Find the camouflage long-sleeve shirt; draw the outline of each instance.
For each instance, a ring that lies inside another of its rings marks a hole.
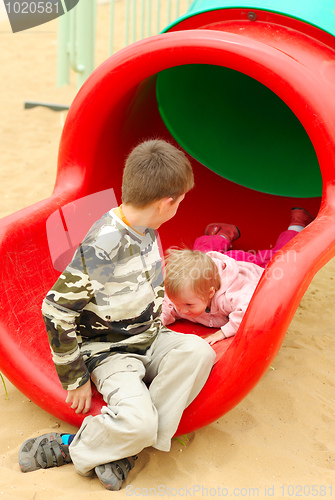
[[[162,268],[155,232],[148,228],[143,236],[123,223],[111,210],[94,224],[77,250],[72,261],[58,279],[43,301],[42,312],[46,326],[54,363],[63,388],[67,390],[73,390],[87,382],[89,378],[89,372],[100,362],[113,352],[131,352],[144,353],[153,342],[161,326],[159,318],[164,294]]]

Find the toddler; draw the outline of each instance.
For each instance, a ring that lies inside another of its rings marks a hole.
[[[303,208],[292,208],[291,213],[291,221],[287,230],[280,234],[273,249],[260,251],[256,254],[239,250],[228,250],[232,242],[240,236],[238,227],[230,224],[211,224],[207,226],[204,236],[197,238],[194,245],[193,250],[186,249],[182,250],[174,249],[169,250],[166,261],[165,276],[165,297],[163,302],[161,319],[164,325],[168,325],[181,318],[219,329],[205,339],[210,345],[236,334],[248,305],[267,264],[273,255],[313,220],[313,216]]]

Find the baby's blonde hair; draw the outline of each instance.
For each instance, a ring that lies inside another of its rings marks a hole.
[[[122,202],[126,204],[130,204],[138,208],[142,208],[147,206],[156,201],[166,198],[171,198],[175,201],[180,196],[187,193],[194,185],[194,178],[191,163],[183,152],[171,144],[163,140],[157,139],[152,139],[144,142],[135,147],[127,158],[123,174],[122,189]]]
[[[211,286],[217,291],[221,285],[221,281],[218,269],[215,263],[206,253],[199,251],[187,249],[178,249],[172,248],[167,251],[167,255],[165,261],[165,279],[164,277],[165,290],[169,298],[172,300],[178,296],[182,288],[187,281],[190,285],[192,292],[204,300],[207,300]]]

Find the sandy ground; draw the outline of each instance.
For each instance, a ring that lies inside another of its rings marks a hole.
[[[82,478],[76,474],[72,465],[25,474],[20,471],[17,458],[21,443],[27,438],[53,430],[76,432],[69,425],[58,421],[31,402],[7,381],[8,400],[0,380],[0,498],[36,500],[108,498],[113,495],[118,498],[150,496],[155,497],[225,497],[270,498],[315,497],[332,498],[335,494],[332,488],[335,470],[334,431],[335,341],[334,337],[335,261],[331,261],[316,275],[304,297],[290,326],[282,347],[271,368],[253,391],[231,412],[212,424],[190,435],[184,444],[175,439],[170,453],[159,452],[151,448],[143,451],[120,493],[107,492],[96,478]],[[51,22],[38,28],[12,35],[9,24],[4,17],[0,25],[0,68],[1,73],[0,112],[0,218],[49,196],[52,191],[55,178],[58,144],[66,112],[54,112],[41,107],[24,111],[24,101],[30,100],[69,105],[76,93],[75,77],[67,87],[56,89],[56,62],[57,22]],[[99,17],[100,27],[98,45],[100,62],[108,55],[108,27],[104,26],[106,6],[101,6]]]

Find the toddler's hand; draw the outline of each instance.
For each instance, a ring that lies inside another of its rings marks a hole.
[[[91,388],[91,383],[89,379],[84,385],[74,390],[70,390],[69,389],[65,403],[71,404],[71,408],[75,410],[76,413],[82,413],[80,412],[87,413],[91,406],[92,393]]]
[[[204,339],[207,342],[211,345],[215,344],[215,343],[224,339],[225,337],[222,331],[220,330],[219,330],[213,334],[210,335]]]

